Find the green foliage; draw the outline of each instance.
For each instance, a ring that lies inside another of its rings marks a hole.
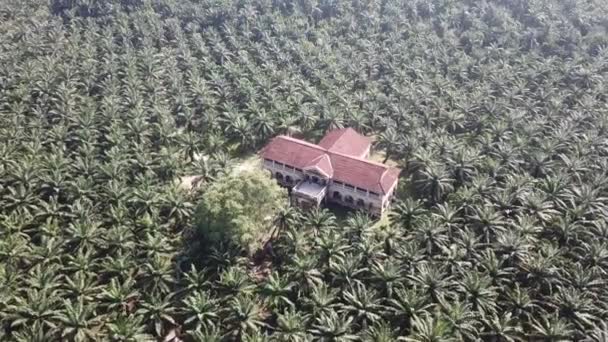
[[[287,204],[287,191],[282,188],[262,170],[252,170],[233,175],[227,176],[218,180],[205,189],[196,211],[195,218],[196,225],[202,236],[206,245],[214,245],[226,240],[251,252],[256,248],[264,237],[269,238],[272,227],[273,219]]]
[[[608,8],[604,0],[486,0],[464,1],[414,0],[239,0],[2,0],[0,7],[0,340],[15,341],[493,341],[603,341],[608,339],[608,97]],[[375,138],[375,151],[403,169],[396,202],[388,219],[377,224],[361,213],[342,220],[326,208],[307,212],[282,207],[275,216],[258,188],[220,186],[244,166],[241,161],[279,133],[316,140],[328,129],[348,126]],[[212,218],[238,230],[211,230],[219,240],[225,233],[247,244],[259,232],[273,234],[270,247],[252,259],[230,244],[215,243],[202,255],[195,228],[196,220]],[[213,216],[195,217],[195,207],[213,188],[224,189],[214,192]],[[196,190],[175,187],[176,178],[195,176]]]

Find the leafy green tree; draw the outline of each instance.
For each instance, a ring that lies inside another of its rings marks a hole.
[[[196,215],[196,224],[206,245],[212,245],[221,241],[228,241],[240,246],[251,253],[262,240],[270,235],[270,225],[274,216],[285,206],[286,192],[279,187],[271,178],[261,171],[249,171],[235,175],[231,175],[217,181],[206,189],[197,208]]]

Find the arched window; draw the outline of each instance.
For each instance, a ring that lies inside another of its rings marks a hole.
[[[283,180],[283,176],[282,173],[278,172],[277,173],[276,171],[275,176],[279,181],[282,181]]]
[[[351,196],[346,196],[345,198],[345,202],[349,203],[353,203],[354,201],[353,197]]]
[[[288,184],[292,184],[293,180],[292,180],[291,176],[287,175],[285,178],[286,183]]]
[[[365,205],[364,201],[362,199],[358,199],[357,202],[357,206],[362,207],[366,206]]]
[[[312,182],[317,183],[319,183],[319,178],[315,176],[312,177]]]
[[[341,196],[340,192],[336,191],[334,191],[333,196],[333,198],[338,200],[342,200],[342,194]]]

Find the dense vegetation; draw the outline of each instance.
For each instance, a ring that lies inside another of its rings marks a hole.
[[[280,186],[277,182],[261,169],[261,164],[258,164],[256,169],[231,174],[218,179],[205,188],[195,213],[194,225],[198,238],[202,240],[201,248],[206,248],[214,244],[228,243],[232,247],[240,249],[248,255],[252,255],[264,246],[277,230],[274,226],[274,219],[283,212],[288,205],[288,191]]]
[[[601,0],[297,0],[2,0],[0,12],[0,341],[110,340],[121,341],[165,340],[390,341],[401,335],[409,341],[513,341],[606,340],[608,336],[608,199],[608,121],[606,99],[608,63],[608,3]],[[311,139],[339,126],[351,126],[377,138],[377,146],[403,167],[401,197],[387,225],[375,225],[362,214],[339,221],[327,210],[302,213],[289,208],[276,217],[277,236],[270,254],[253,261],[235,248],[219,244],[204,250],[192,228],[194,209],[206,187],[233,167],[235,158],[254,151],[276,133],[298,134]],[[200,192],[181,191],[174,183],[177,176],[202,174]]]

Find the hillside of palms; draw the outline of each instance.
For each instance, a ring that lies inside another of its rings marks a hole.
[[[607,341],[608,329],[608,1],[591,0],[0,0],[0,341],[8,341],[452,341]],[[207,246],[194,227],[195,210],[207,188],[234,172],[273,137],[284,133],[314,142],[330,130],[347,126],[375,139],[374,150],[402,170],[397,200],[388,216],[379,222],[354,211],[343,217],[326,208],[303,211],[289,206],[273,218],[272,251],[256,259],[230,243]],[[196,175],[198,187],[190,191],[179,185],[179,179]]]

